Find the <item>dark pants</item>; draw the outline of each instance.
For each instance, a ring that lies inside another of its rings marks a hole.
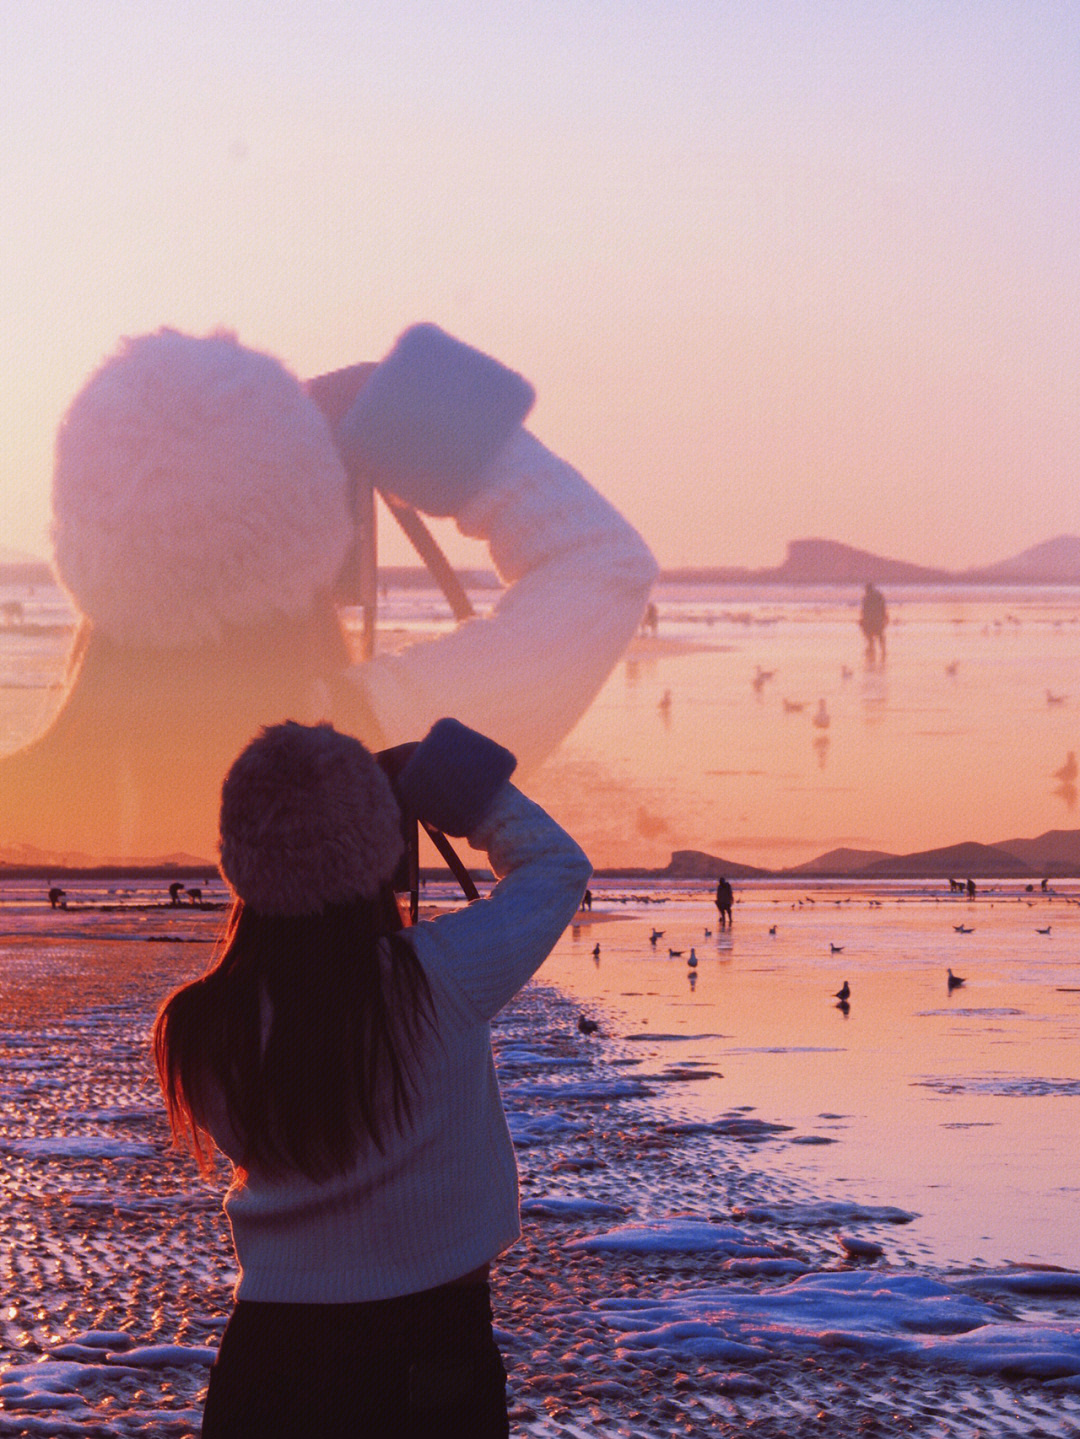
[[[285,1304],[238,1301],[223,1336],[218,1359],[212,1368],[202,1430],[203,1439],[460,1439],[505,1439],[509,1432],[505,1396],[505,1370],[492,1334],[489,1292],[486,1284],[450,1285],[404,1297],[361,1304]]]

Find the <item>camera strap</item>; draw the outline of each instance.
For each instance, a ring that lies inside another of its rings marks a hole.
[[[464,863],[455,851],[444,833],[423,821],[417,821],[442,857],[462,890],[467,900],[471,901],[479,898],[479,892]],[[419,910],[419,874],[417,849],[411,845],[410,861],[410,917],[413,924],[417,922]]]

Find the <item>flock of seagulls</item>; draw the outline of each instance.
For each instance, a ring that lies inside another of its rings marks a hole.
[[[696,982],[699,962],[695,946],[691,946],[688,956],[685,949],[668,948],[668,957],[673,958],[686,958],[689,980],[692,989]],[[845,979],[840,988],[832,994],[837,1007],[845,1016],[850,1012],[852,991],[849,980]],[[578,1029],[583,1036],[590,1036],[599,1032],[599,1024],[582,1013],[578,1020]],[[947,990],[950,995],[967,983],[967,978],[956,974],[948,966],[946,977]],[[654,950],[659,940],[664,937],[665,931],[658,929],[654,925],[647,939]],[[962,924],[952,926],[955,932],[963,934],[974,933],[974,927]],[[830,941],[829,950],[831,956],[844,953],[844,946]],[[1036,926],[1036,934],[1047,936],[1051,935],[1052,925],[1042,927]],[[593,958],[599,963],[600,947],[599,941],[592,950]],[[769,936],[777,936],[777,924],[768,926]],[[707,937],[713,932],[706,928],[704,932]]]
[[[684,949],[668,948],[668,957],[673,958],[682,958],[686,956],[691,986],[696,982],[696,972],[699,962],[695,946],[691,946],[687,956]],[[837,1001],[836,1007],[846,1014],[850,1012],[851,988],[849,981],[845,978],[840,989],[831,996]],[[967,978],[954,973],[950,966],[947,970],[947,989],[950,994],[967,983]],[[578,1029],[584,1035],[591,1035],[599,1031],[598,1023],[581,1014],[578,1021]],[[664,937],[665,932],[653,927],[648,938],[654,950],[658,940]],[[830,941],[829,950],[832,955],[843,953],[845,947]],[[956,932],[968,934],[974,932],[973,927],[961,924],[953,927]],[[1043,935],[1051,934],[1051,926],[1036,927],[1036,932]],[[601,946],[597,943],[592,951],[594,958],[598,960]],[[777,936],[777,925],[773,924],[768,929],[769,936]],[[705,933],[708,937],[712,932],[706,928]]]

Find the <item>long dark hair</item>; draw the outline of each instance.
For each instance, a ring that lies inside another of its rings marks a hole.
[[[347,1170],[366,1143],[383,1150],[390,1125],[403,1133],[411,1121],[422,1037],[434,1024],[430,986],[413,949],[400,932],[402,923],[393,892],[387,884],[376,898],[330,907],[316,916],[265,916],[235,902],[220,954],[203,977],[179,988],[161,1005],[153,1030],[153,1051],[175,1144],[191,1151],[204,1174],[213,1171],[213,1149],[208,1142],[211,1095],[220,1096],[230,1127],[243,1147],[243,1166],[275,1175],[298,1170],[317,1182]]]

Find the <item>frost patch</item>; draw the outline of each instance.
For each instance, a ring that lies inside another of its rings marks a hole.
[[[913,1081],[913,1085],[927,1088],[939,1094],[981,1094],[1002,1097],[1080,1096],[1080,1078],[1021,1077],[1002,1074],[966,1077],[930,1078]]]
[[[59,1136],[39,1138],[0,1139],[0,1150],[6,1154],[27,1158],[82,1158],[105,1159],[136,1159],[154,1156],[159,1152],[153,1145],[136,1141],[116,1140],[95,1136]]]
[[[737,1206],[732,1210],[733,1218],[755,1223],[773,1223],[806,1227],[831,1226],[862,1222],[907,1224],[920,1216],[915,1213],[891,1206],[867,1206],[845,1201],[812,1201],[808,1202],[782,1202],[752,1206]]]
[[[809,1274],[782,1288],[760,1292],[728,1284],[652,1299],[609,1299],[591,1307],[613,1329],[619,1331],[618,1349],[627,1355],[662,1352],[701,1360],[762,1362],[813,1350],[847,1349],[860,1358],[903,1358],[936,1367],[957,1366],[974,1373],[1046,1378],[1080,1375],[1080,1325],[1074,1322],[1039,1324],[1006,1322],[1000,1309],[932,1279],[913,1275],[845,1272]]]
[[[783,1252],[771,1244],[748,1241],[746,1231],[736,1226],[717,1224],[705,1220],[682,1216],[678,1216],[631,1226],[625,1226],[603,1233],[582,1237],[568,1242],[565,1247],[568,1251],[617,1252],[640,1254],[685,1253],[710,1253],[740,1258],[771,1259],[783,1257]]]

